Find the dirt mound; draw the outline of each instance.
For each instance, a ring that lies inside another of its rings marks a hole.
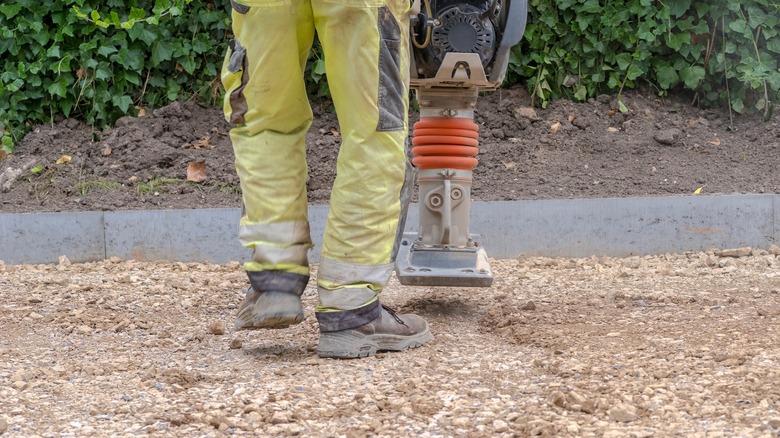
[[[555,101],[546,109],[533,109],[526,90],[518,88],[486,93],[481,97],[475,119],[480,124],[480,165],[475,169],[472,193],[474,200],[501,200],[690,194],[700,187],[702,193],[774,193],[780,190],[774,163],[780,162],[780,115],[767,122],[755,116],[732,118],[727,109],[703,110],[691,107],[682,96],[663,99],[634,91],[622,100],[629,112],[619,112],[617,99],[607,95],[582,103]],[[0,162],[0,212],[174,208],[235,207],[240,206],[240,189],[234,166],[234,157],[227,133],[229,128],[219,108],[178,102],[139,117],[123,117],[113,128],[98,133],[79,121],[69,119],[35,129],[20,142],[15,154]],[[309,202],[327,204],[333,180],[340,136],[337,118],[329,101],[314,104],[315,121],[307,137],[309,168]],[[204,163],[206,180],[201,182],[186,181],[191,163]],[[412,111],[411,123],[420,117]]]
[[[232,152],[227,132],[229,128],[217,108],[204,108],[193,102],[177,102],[140,117],[125,117],[117,121],[115,127],[102,132],[96,132],[80,121],[68,119],[51,126],[41,126],[30,132],[18,146],[16,153],[2,163],[4,167],[20,166],[26,169],[3,196],[3,210],[37,211],[46,210],[100,210],[181,207],[187,208],[208,207],[215,198],[220,199],[216,206],[223,206],[231,197],[234,205],[238,202],[235,188],[238,183],[232,163]],[[206,161],[209,178],[202,184],[186,183],[188,163]],[[41,166],[40,171],[33,174],[34,166]]]

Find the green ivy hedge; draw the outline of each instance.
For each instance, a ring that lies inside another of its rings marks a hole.
[[[177,99],[188,99],[194,96],[214,100],[220,94],[218,78],[230,27],[229,14],[229,1],[192,1],[181,15],[170,14],[171,3],[151,0],[109,1],[85,0],[10,0],[0,4],[0,131],[4,148],[9,152],[13,144],[31,125],[50,122],[57,116],[78,117],[101,129],[123,115],[135,113],[136,106],[153,108]],[[102,13],[111,23],[110,27],[79,17],[73,7],[95,18]],[[120,23],[131,19],[135,21],[127,30]],[[148,15],[152,20],[145,22],[140,19]],[[163,18],[154,23],[161,14]]]
[[[780,99],[780,72],[777,67],[780,54],[780,2],[765,0],[750,0],[743,2],[728,0],[719,2],[683,0],[660,2],[649,0],[529,0],[529,22],[523,42],[513,49],[510,81],[525,81],[535,97],[543,107],[553,98],[565,97],[580,101],[601,93],[621,93],[623,89],[645,84],[654,87],[660,95],[678,87],[694,92],[694,103],[705,105],[728,104],[738,114],[753,109],[761,111],[769,118],[773,103]]]
[[[57,117],[80,117],[100,130],[138,107],[153,108],[177,99],[199,98],[214,103],[220,98],[219,69],[230,33],[229,0],[37,0],[6,0],[0,6],[0,135],[4,151],[11,152],[15,141],[32,125],[51,122]],[[676,89],[690,90],[697,105],[725,105],[739,113],[757,110],[769,117],[774,102],[780,101],[780,5],[774,0],[723,1],[719,2],[684,0],[657,2],[649,0],[530,0],[528,25],[523,41],[513,49],[507,84],[525,83],[541,107],[560,97],[581,101],[605,92],[621,94],[624,89],[647,85],[662,95]],[[314,48],[307,71],[308,89],[313,96],[328,95],[321,50]]]

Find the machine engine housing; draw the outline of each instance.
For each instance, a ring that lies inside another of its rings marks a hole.
[[[435,77],[447,53],[473,53],[479,56],[486,75],[491,81],[499,81],[503,79],[507,64],[509,51],[520,39],[524,30],[527,11],[527,1],[515,0],[513,6],[510,0],[421,0],[426,7],[420,7],[420,12],[412,19],[413,57],[412,78],[422,79]]]

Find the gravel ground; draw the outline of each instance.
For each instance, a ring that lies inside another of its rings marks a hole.
[[[778,320],[780,316],[780,247],[767,250],[739,250],[628,258],[492,260],[497,279],[490,289],[444,289],[390,285],[383,301],[400,310],[418,312],[430,321],[435,338],[428,346],[402,353],[388,353],[361,360],[337,360],[316,358],[317,327],[311,312],[303,323],[283,331],[235,332],[230,327],[246,281],[238,263],[224,265],[110,260],[98,263],[45,265],[0,265],[0,434],[4,436],[217,436],[221,435],[270,436],[779,436],[780,360]],[[313,283],[303,297],[309,313],[316,299]]]

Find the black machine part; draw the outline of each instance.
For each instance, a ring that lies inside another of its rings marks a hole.
[[[438,15],[436,20],[439,24],[433,27],[431,44],[436,60],[440,63],[444,56],[448,52],[476,53],[480,55],[484,67],[487,67],[493,56],[495,43],[495,36],[494,25],[490,19],[480,19],[484,11],[474,6],[467,4],[461,4],[447,8]]]
[[[417,78],[431,78],[435,76],[446,54],[450,52],[467,53],[475,53],[479,55],[487,76],[494,81],[499,81],[503,78],[509,58],[509,49],[520,41],[525,28],[527,12],[527,0],[428,0],[428,4],[420,12],[413,24],[412,32],[415,43],[413,50]]]

